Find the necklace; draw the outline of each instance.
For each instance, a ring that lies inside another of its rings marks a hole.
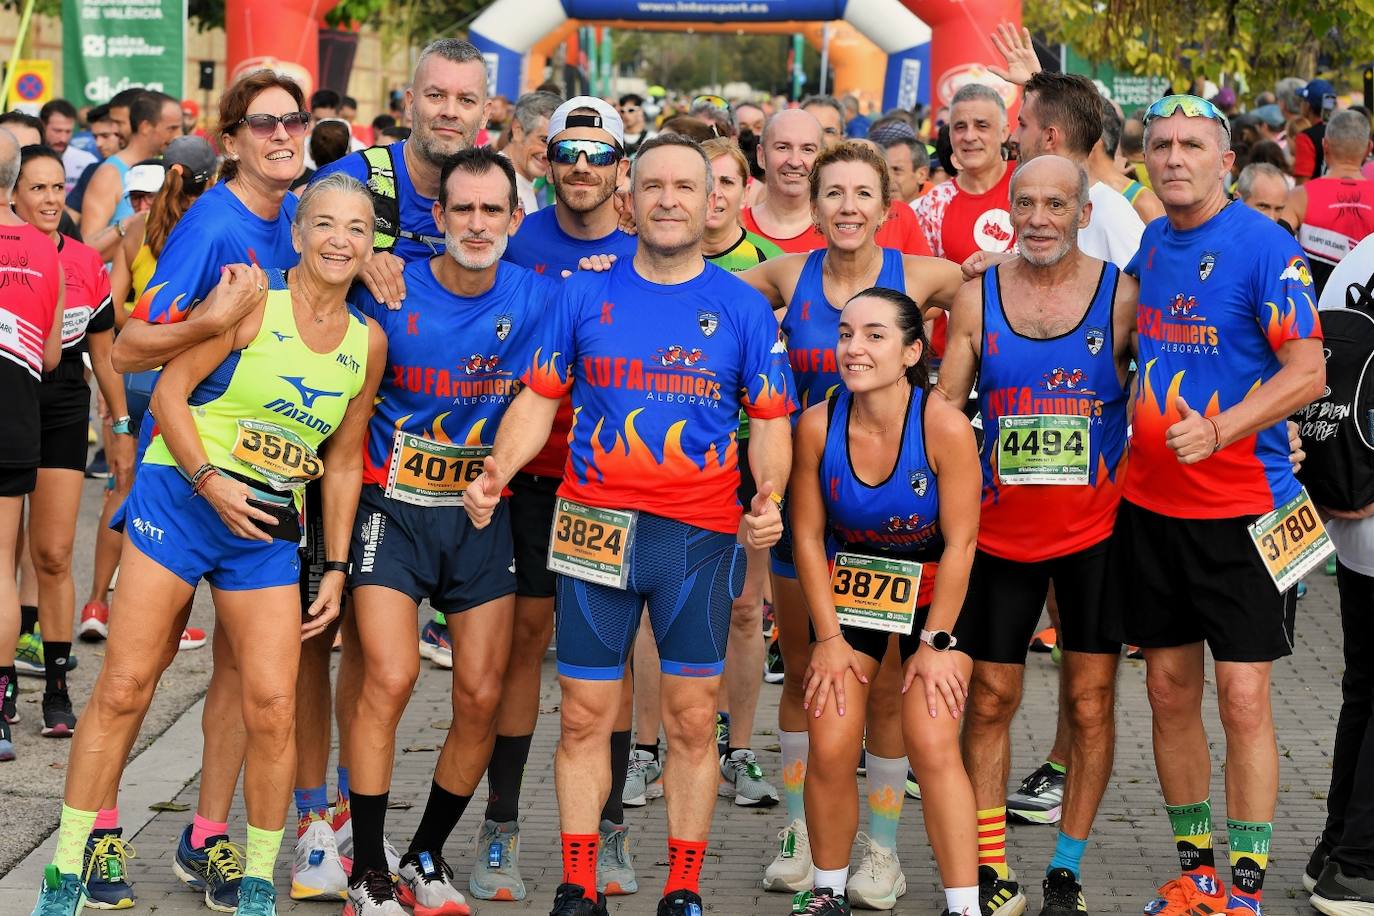
[[[876,428],[869,427],[860,419],[857,409],[852,415],[855,421],[863,431],[871,435],[882,436],[887,434],[890,428],[886,425]]]

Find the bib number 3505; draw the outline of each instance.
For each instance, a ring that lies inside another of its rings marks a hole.
[[[1281,592],[1286,591],[1322,562],[1335,549],[1305,488],[1294,499],[1257,520],[1249,526],[1250,536],[1277,589]]]
[[[241,418],[237,423],[236,441],[230,453],[236,461],[259,472],[276,490],[300,489],[308,482],[319,478],[324,472],[323,463],[311,446],[293,432],[275,424]]]
[[[917,598],[923,567],[919,562],[840,552],[835,557],[831,586],[838,620],[842,625],[907,635],[913,631]]]
[[[627,560],[637,521],[637,512],[613,510],[587,506],[568,499],[558,498],[553,521],[547,566],[551,571],[593,583],[618,588],[625,588],[629,568]]]

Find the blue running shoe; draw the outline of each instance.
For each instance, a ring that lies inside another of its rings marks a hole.
[[[122,829],[116,828],[105,830],[93,830],[87,842],[83,866],[87,897],[86,906],[97,909],[126,909],[135,906],[135,897],[127,875],[127,860],[136,856],[134,847],[122,840]]]
[[[435,666],[445,669],[451,669],[453,665],[451,640],[447,626],[431,619],[423,628],[420,635],[419,650],[421,656],[431,661]]]
[[[234,912],[238,916],[277,916],[274,885],[269,881],[259,877],[249,876],[242,878],[238,891],[238,904]]]
[[[43,882],[31,916],[78,916],[85,901],[84,885],[79,875],[59,873],[55,865],[50,864],[45,869]]]
[[[174,871],[183,882],[194,889],[204,891],[206,907],[217,912],[234,913],[238,903],[244,855],[242,848],[230,842],[226,835],[208,837],[205,849],[195,849],[190,842],[191,826],[187,825],[182,833],[173,865]]]
[[[205,878],[209,868],[209,859],[205,850],[196,848],[191,844],[192,824],[187,824],[181,833],[173,864],[174,874],[191,889],[200,890],[205,887]]]

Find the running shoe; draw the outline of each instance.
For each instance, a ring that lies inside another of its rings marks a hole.
[[[72,738],[77,722],[67,690],[59,690],[52,692],[45,692],[42,699],[43,726],[41,733],[44,737],[61,738]]]
[[[188,626],[184,628],[179,641],[179,650],[192,650],[201,648],[206,644],[207,640],[206,632],[200,628]]]
[[[15,666],[18,674],[23,675],[41,677],[45,676],[45,668],[41,636],[36,633],[21,634],[16,646],[15,657]]]
[[[656,916],[702,916],[704,909],[703,901],[699,894],[685,889],[675,891],[661,898],[656,909]]]
[[[762,605],[761,618],[762,630],[765,637],[770,640],[776,636],[776,619],[774,605],[770,602],[764,601]]]
[[[11,725],[18,724],[21,718],[17,705],[17,678],[6,676],[3,687],[0,691],[0,720]]]
[[[1320,837],[1305,867],[1302,881],[1304,887],[1308,893],[1313,893],[1316,885],[1320,879],[1325,868],[1330,854],[1330,846]]]
[[[811,889],[813,866],[806,823],[800,818],[793,821],[779,833],[780,848],[776,857],[766,868],[763,881],[764,890],[797,894]]]
[[[718,711],[716,717],[716,731],[717,757],[725,757],[729,751],[730,727],[730,717],[728,713]]]
[[[445,669],[453,668],[451,640],[447,627],[431,620],[423,628],[420,635],[419,650],[422,657],[431,661],[435,666]]]
[[[238,904],[234,912],[238,916],[277,916],[275,890],[271,881],[255,876],[245,876],[242,880],[238,896]]]
[[[979,899],[982,916],[1019,916],[1026,911],[1027,901],[1012,873],[1007,879],[999,878],[991,866],[982,865],[978,867],[979,887]]]
[[[781,683],[784,679],[784,663],[778,639],[774,638],[769,642],[766,652],[764,667],[764,682],[774,684]]]
[[[1184,875],[1163,884],[1158,890],[1158,895],[1144,906],[1143,913],[1147,916],[1203,916],[1207,914],[1218,914],[1225,911],[1228,898],[1220,882],[1214,876],[1197,880]]]
[[[307,826],[297,837],[294,857],[292,865],[290,898],[296,900],[344,900],[347,896],[347,874],[343,869],[334,832],[329,821],[319,816],[309,817]]]
[[[376,869],[369,869],[355,882],[350,883],[341,916],[409,916],[398,901],[395,887],[389,874]]]
[[[739,749],[731,753],[729,757],[722,755],[718,761],[722,778],[718,788],[718,795],[722,797],[733,797],[736,805],[744,807],[769,807],[777,804],[779,800],[777,789],[763,778],[763,772],[753,751],[748,749]]]
[[[1126,658],[1134,660],[1142,660],[1145,658],[1145,654],[1142,648],[1138,646],[1126,645]]]
[[[204,849],[195,849],[190,842],[192,826],[188,824],[183,830],[173,864],[173,870],[182,881],[194,889],[203,890],[206,907],[217,912],[233,913],[236,909],[243,875],[244,850],[230,841],[227,835],[219,835],[208,838]]]
[[[1296,585],[1296,598],[1300,600],[1306,597],[1308,592],[1308,588],[1305,582],[1301,581]]]
[[[608,916],[604,895],[598,894],[598,899],[594,901],[585,898],[583,886],[565,883],[558,886],[550,916]]]
[[[825,886],[800,892],[794,896],[792,903],[792,913],[797,916],[850,916],[851,908],[845,895]]]
[[[88,601],[82,610],[78,630],[79,639],[86,641],[102,641],[108,637],[109,607],[105,601]]]
[[[844,895],[852,906],[877,910],[889,910],[895,907],[897,899],[907,892],[907,883],[895,850],[883,846],[864,833],[859,831],[857,839],[861,852],[860,863],[848,879]]]
[[[104,449],[101,448],[97,450],[92,459],[85,468],[84,475],[87,479],[108,479],[111,475]]]
[[[525,898],[527,890],[519,869],[519,827],[516,821],[500,823],[485,819],[480,829],[477,839],[477,855],[469,883],[470,892],[476,899],[485,900],[519,901]]]
[[[1008,797],[1006,803],[1007,817],[1012,820],[1032,824],[1049,825],[1058,823],[1060,819],[1066,778],[1065,774],[1056,770],[1047,761],[1022,781],[1017,791]]]
[[[1073,872],[1064,868],[1055,868],[1050,870],[1042,882],[1043,894],[1043,907],[1039,916],[1075,916],[1088,913],[1081,886]]]
[[[205,878],[209,868],[208,856],[205,850],[196,848],[191,844],[192,824],[187,824],[180,835],[173,862],[173,871],[182,882],[192,889],[201,890],[205,885]]]
[[[905,783],[905,793],[907,797],[918,800],[921,800],[921,790],[913,771],[909,767]]]
[[[35,906],[30,916],[79,916],[86,899],[84,884],[79,875],[59,873],[55,865],[49,864],[44,871],[44,877]]]
[[[1057,630],[1053,627],[1048,627],[1034,634],[1029,645],[1029,650],[1033,652],[1044,653],[1050,652],[1057,644]]]
[[[1324,571],[1326,576],[1333,576],[1337,575],[1337,557],[1333,553],[1326,561]]]
[[[402,858],[398,872],[397,896],[402,904],[412,908],[416,916],[469,916],[471,910],[464,897],[453,883],[453,872],[440,852],[422,851],[418,853],[409,853]]]
[[[135,906],[135,897],[127,876],[127,860],[136,856],[134,848],[123,840],[121,828],[104,830],[93,830],[88,839],[84,855],[83,870],[87,896],[86,906],[97,909],[126,909]]]
[[[648,800],[661,797],[664,793],[661,779],[662,766],[654,755],[647,751],[633,750],[629,761],[626,781],[622,794],[622,805],[629,807],[641,807],[646,805]]]
[[[0,762],[6,762],[15,760],[17,755],[14,749],[10,727],[9,723],[5,721],[3,717],[0,717]]]
[[[1310,898],[1310,904],[1320,912],[1332,916],[1367,916],[1374,911],[1374,880],[1344,874],[1338,862],[1329,862],[1315,885]]]
[[[628,839],[629,825],[616,825],[607,820],[602,820],[600,826],[600,839],[597,864],[597,881],[599,893],[609,896],[635,894],[638,889],[637,879],[630,853]]]

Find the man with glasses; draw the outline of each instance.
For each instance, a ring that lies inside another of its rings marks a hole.
[[[1145,118],[1145,164],[1168,217],[1150,224],[1127,271],[1139,277],[1138,358],[1140,369],[1127,471],[1112,544],[1116,600],[1105,602],[1118,616],[1104,630],[1144,649],[1156,765],[1183,875],[1164,884],[1144,912],[1157,916],[1212,912],[1259,913],[1276,801],[1279,765],[1270,699],[1271,663],[1292,653],[1296,590],[1272,577],[1265,560],[1264,533],[1249,528],[1258,519],[1317,520],[1290,466],[1286,418],[1322,393],[1326,374],[1311,272],[1292,236],[1253,209],[1227,200],[1222,181],[1233,165],[1228,122],[1213,104],[1193,96],[1173,94],[1150,105]],[[1232,886],[1229,898],[1216,871],[1212,842],[1210,753],[1201,713],[1204,682],[1204,641],[1214,658],[1219,711],[1226,739],[1226,801]]]
[[[632,158],[642,143],[655,133],[646,126],[643,96],[631,93],[620,96],[618,108],[624,127],[624,138],[623,147],[625,155]]]

